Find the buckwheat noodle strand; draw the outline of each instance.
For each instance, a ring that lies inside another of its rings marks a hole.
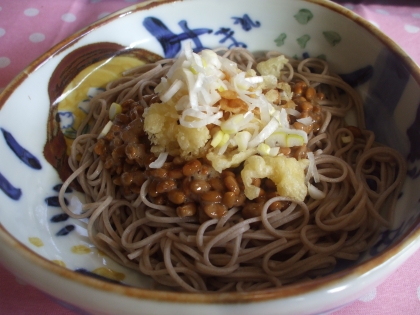
[[[327,62],[309,57],[303,61],[291,60],[281,72],[284,82],[293,82],[298,79],[323,92],[327,97],[321,101],[323,124],[316,135],[309,134],[308,149],[314,153],[320,181],[315,186],[327,196],[319,201],[308,196],[303,203],[283,197],[275,197],[266,202],[260,216],[246,219],[242,218],[240,207],[233,207],[221,218],[201,222],[196,216],[180,218],[172,206],[154,203],[149,200],[147,190],[150,180],[145,180],[138,194],[124,194],[115,183],[94,151],[97,136],[107,122],[109,105],[113,102],[121,103],[130,99],[137,101],[145,107],[156,101],[154,89],[176,60],[165,60],[127,70],[121,79],[109,83],[105,91],[91,99],[89,114],[77,130],[77,136],[72,145],[69,165],[73,173],[64,183],[58,196],[63,210],[73,218],[89,218],[88,236],[96,247],[121,264],[150,276],[159,284],[191,292],[215,291],[220,292],[261,290],[320,276],[333,270],[339,259],[355,260],[372,245],[379,228],[392,224],[393,211],[406,171],[405,161],[395,150],[375,143],[373,133],[365,130],[362,101],[359,95],[335,74],[331,74]],[[279,55],[272,51],[263,57],[256,57],[244,49],[225,50],[223,55],[238,63],[243,70],[254,68],[258,61]],[[80,213],[74,213],[64,201],[64,191],[76,179],[86,196]],[[361,133],[357,138],[347,129],[343,118],[350,110],[355,110]],[[269,206],[278,201],[291,203],[286,209],[268,212]],[[84,134],[88,126],[90,133]]]

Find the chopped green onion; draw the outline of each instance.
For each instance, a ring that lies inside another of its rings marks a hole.
[[[265,140],[265,143],[269,145],[271,147],[279,146],[280,147],[287,147],[287,134],[286,132],[282,132],[276,131]]]
[[[219,130],[213,137],[212,141],[211,142],[211,146],[215,148],[216,147],[219,145],[223,138],[224,133],[222,132],[224,131]]]
[[[229,141],[230,137],[230,135],[226,133],[224,133],[221,142],[220,140],[219,146],[223,146],[224,145]]]
[[[252,136],[250,132],[246,131],[240,131],[242,132],[238,132],[234,137],[234,141],[235,140],[238,146],[238,150],[241,152],[245,151],[247,149],[248,143]]]
[[[272,148],[268,145],[264,143],[260,143],[257,148],[257,152],[261,155],[263,156],[265,155],[269,155],[270,153],[270,149]]]
[[[304,143],[304,139],[302,136],[295,134],[289,134],[288,136],[287,134],[286,144],[287,142],[287,147],[302,146]]]
[[[115,116],[121,113],[122,109],[121,105],[117,103],[113,102],[110,107],[109,112],[109,118],[111,121],[114,120]]]
[[[112,121],[108,121],[108,122],[104,127],[98,136],[98,139],[103,138],[110,130],[113,124]]]
[[[351,136],[344,136],[342,137],[341,138],[342,142],[345,143],[350,143],[351,141]]]

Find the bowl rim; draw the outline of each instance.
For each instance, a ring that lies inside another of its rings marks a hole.
[[[18,251],[18,254],[40,268],[59,276],[86,286],[109,293],[121,294],[131,298],[155,301],[183,303],[225,304],[250,303],[282,299],[310,293],[316,290],[327,289],[342,281],[355,279],[394,259],[398,253],[405,251],[414,246],[420,247],[420,216],[416,221],[401,237],[400,241],[386,249],[378,255],[360,264],[321,278],[306,282],[288,285],[280,288],[249,292],[209,293],[193,293],[151,290],[124,286],[107,282],[90,277],[58,265],[36,253],[19,241],[0,223],[0,248],[5,246]],[[13,79],[0,94],[0,110],[5,102],[26,78],[54,56],[63,52],[82,38],[91,31],[124,16],[143,10],[147,10],[157,6],[174,3],[205,0],[149,0],[144,2],[126,7],[111,14],[83,28],[54,46],[35,60]],[[375,26],[360,16],[343,6],[327,0],[299,0],[303,2],[313,3],[334,11],[355,22],[372,34],[393,52],[407,68],[409,72],[420,86],[420,68],[402,48]]]

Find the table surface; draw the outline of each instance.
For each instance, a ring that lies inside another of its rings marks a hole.
[[[48,49],[76,31],[88,25],[98,19],[110,13],[139,1],[135,0],[62,0],[58,1],[44,0],[0,0],[0,92],[21,71],[32,61]],[[350,305],[332,314],[336,315],[367,314],[373,315],[420,314],[420,251],[418,251],[381,285]],[[420,1],[416,0],[394,1],[390,0],[376,1],[372,0],[368,1],[359,0],[351,2],[340,1],[343,5],[357,13],[378,27],[404,49],[419,65],[420,63]],[[73,312],[54,302],[40,291],[21,282],[0,266],[0,314],[40,314],[71,315]]]

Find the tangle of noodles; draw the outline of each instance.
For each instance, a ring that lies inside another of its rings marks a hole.
[[[191,292],[215,291],[219,292],[260,290],[317,277],[329,273],[340,259],[355,260],[372,245],[380,227],[390,225],[396,200],[406,172],[405,160],[394,150],[376,143],[372,132],[365,129],[362,102],[357,93],[336,75],[331,73],[325,61],[313,58],[300,61],[291,59],[282,70],[282,80],[294,87],[299,80],[323,95],[318,101],[321,109],[322,123],[317,133],[309,133],[306,152],[313,152],[319,179],[313,186],[326,198],[313,198],[308,195],[303,202],[277,195],[264,201],[258,216],[243,216],[244,206],[232,206],[223,216],[211,218],[201,214],[180,217],[174,204],[150,195],[154,171],[146,166],[156,158],[146,154],[147,163],[139,167],[141,179],[137,193],[125,190],[110,171],[107,162],[99,158],[95,147],[98,142],[98,136],[108,121],[108,111],[113,102],[121,104],[133,101],[144,108],[159,101],[154,90],[176,60],[163,60],[127,71],[120,80],[109,83],[105,91],[92,99],[88,115],[77,131],[77,136],[72,145],[69,163],[73,173],[62,186],[59,197],[62,208],[73,218],[89,218],[88,229],[89,237],[95,246],[119,263],[153,277],[157,283]],[[64,202],[64,191],[76,179],[87,197],[80,214],[73,213]],[[242,48],[224,51],[224,56],[236,62],[244,70],[256,67],[256,57]],[[349,128],[343,119],[350,110],[355,110],[359,128]],[[280,55],[270,51],[262,60]],[[282,208],[269,211],[272,204],[282,204]],[[166,164],[176,164],[176,156]],[[150,142],[144,148],[150,149]]]

